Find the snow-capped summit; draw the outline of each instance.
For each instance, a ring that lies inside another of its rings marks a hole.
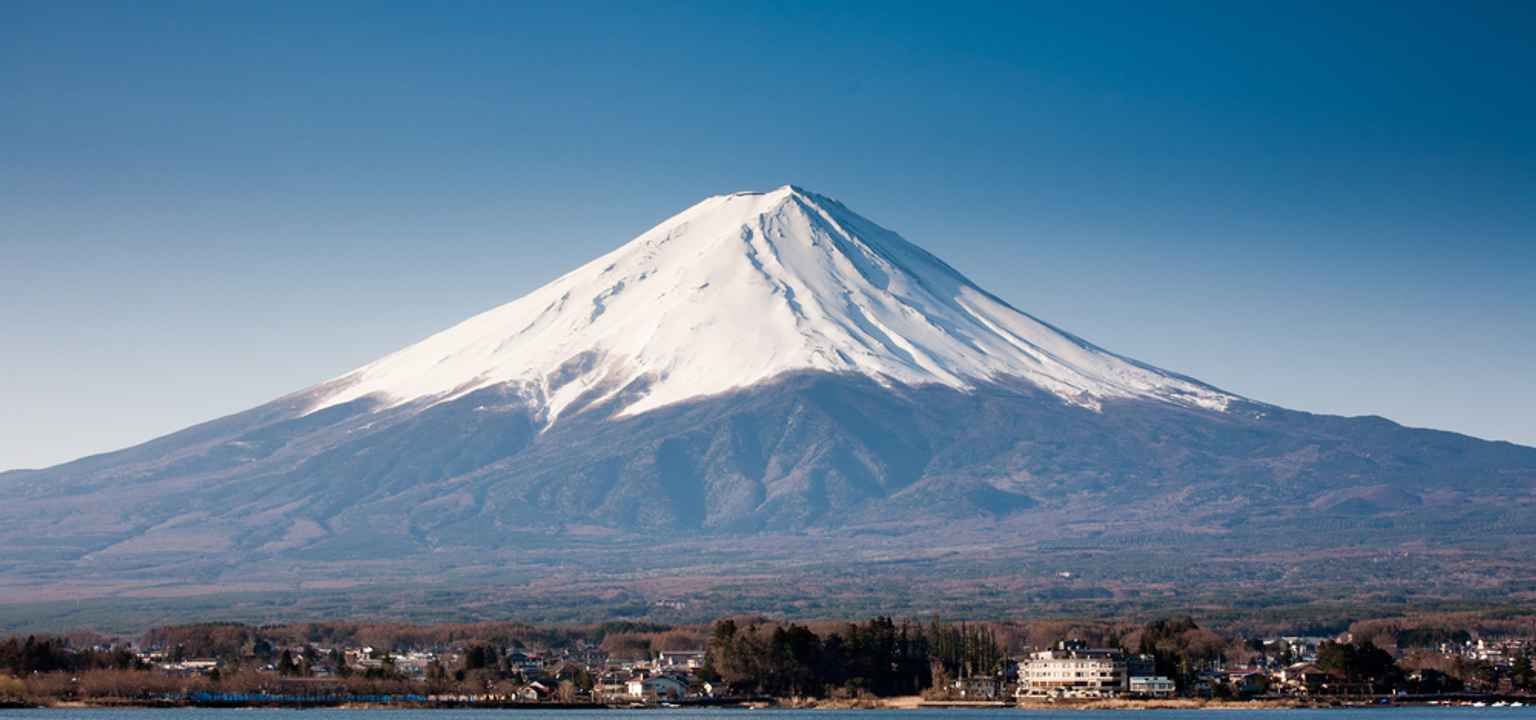
[[[980,288],[936,257],[829,198],[791,185],[768,192],[742,192],[708,198],[672,217],[619,248],[517,300],[488,311],[326,384],[312,410],[363,397],[377,398],[387,407],[414,401],[442,402],[490,385],[509,383],[551,423],[569,408],[609,400],[631,415],[685,400],[750,386],[788,372],[806,370],[865,375],[880,383],[935,384],[966,390],[980,383],[1031,383],[1073,404],[1098,409],[1106,398],[1146,398],[1221,411],[1235,397],[1200,383],[1112,354],[1017,310]]]

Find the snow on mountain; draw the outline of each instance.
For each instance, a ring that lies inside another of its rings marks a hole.
[[[936,384],[967,390],[981,383],[1031,383],[1073,404],[1096,409],[1108,398],[1145,398],[1222,411],[1235,397],[1195,381],[1112,354],[1015,309],[980,288],[933,255],[826,197],[787,185],[767,193],[745,192],[711,197],[665,221],[626,244],[539,289],[325,384],[312,411],[367,396],[392,406],[414,401],[441,402],[489,385],[510,383],[551,423],[566,411],[609,400],[631,415],[685,400],[746,387],[791,371],[810,370],[861,374],[881,383]]]

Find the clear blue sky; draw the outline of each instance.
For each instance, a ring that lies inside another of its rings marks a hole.
[[[561,3],[559,9],[503,3],[75,3],[50,0],[0,5],[0,467],[37,466],[126,445],[262,402],[343,372],[540,285],[709,194],[795,183],[832,196],[928,248],[1017,306],[1112,349],[1264,401],[1320,412],[1383,415],[1402,422],[1536,445],[1536,3],[824,3]]]

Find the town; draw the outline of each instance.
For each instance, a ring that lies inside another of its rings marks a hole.
[[[1249,637],[1214,632],[1185,617],[1139,624],[1050,621],[1019,623],[902,621],[881,617],[861,622],[788,623],[761,618],[728,618],[706,626],[670,626],[630,622],[558,629],[508,623],[433,625],[325,623],[258,627],[234,623],[157,627],[132,640],[88,635],[13,637],[0,642],[0,705],[23,706],[75,703],[110,705],[338,705],[636,707],[699,705],[886,706],[997,706],[1051,704],[1267,702],[1298,705],[1418,702],[1523,705],[1536,700],[1533,637],[1507,625],[1469,629],[1387,621],[1357,622],[1338,634]]]

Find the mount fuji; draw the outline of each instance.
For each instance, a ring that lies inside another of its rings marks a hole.
[[[1348,553],[1500,563],[1536,533],[1536,449],[1396,425],[1384,419],[1319,416],[1257,402],[1111,352],[1011,307],[923,249],[827,197],[788,185],[773,191],[712,196],[548,285],[353,371],[259,407],[131,447],[46,469],[0,472],[0,602],[275,593],[325,593],[363,586],[480,588],[523,609],[571,593],[635,613],[681,593],[739,604],[750,595],[778,608],[813,597],[860,567],[880,608],[915,594],[879,584],[921,569],[962,583],[939,594],[982,602],[974,587],[1005,588],[1016,604],[1065,597],[1135,605],[1155,596],[1271,575],[1324,596],[1343,581],[1323,570]],[[1371,567],[1397,593],[1535,592],[1529,567],[1440,584],[1390,563]],[[1237,569],[1195,569],[1194,556],[1229,557],[1234,545],[1295,554]],[[1067,558],[1099,579],[1090,587],[1058,588],[1053,568]],[[414,613],[424,602],[371,609]]]

